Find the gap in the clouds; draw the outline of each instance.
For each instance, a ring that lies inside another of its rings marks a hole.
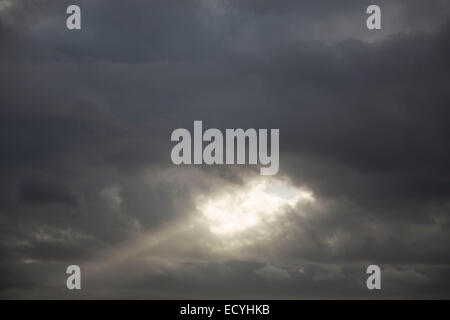
[[[276,223],[278,219],[284,215],[287,210],[292,209],[303,203],[314,203],[315,198],[312,192],[304,188],[299,188],[293,185],[289,181],[273,178],[256,178],[235,189],[229,189],[210,196],[203,196],[198,199],[197,207],[209,229],[215,236],[232,236],[235,242],[240,233],[245,232],[248,239],[248,232],[261,233],[262,230],[266,235],[270,234],[269,230],[264,229],[273,223]]]

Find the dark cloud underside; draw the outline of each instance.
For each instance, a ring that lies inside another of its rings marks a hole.
[[[369,32],[365,27],[365,1],[247,1],[230,0],[143,1],[77,1],[82,9],[82,31],[67,31],[65,24],[67,1],[0,1],[0,289],[1,298],[74,298],[65,288],[65,266],[76,263],[88,270],[82,291],[74,297],[103,298],[118,297],[151,298],[369,298],[373,296],[365,287],[365,267],[373,262],[383,267],[383,290],[377,297],[450,298],[450,144],[450,59],[450,6],[447,1],[381,1],[383,30]],[[248,246],[222,251],[221,241],[203,229],[194,233],[185,227],[198,211],[196,199],[229,190],[239,190],[258,174],[255,167],[174,167],[170,159],[170,133],[179,126],[192,130],[193,120],[202,120],[206,128],[280,128],[280,179],[313,192],[319,205],[303,208],[289,208],[273,228],[273,239],[260,243],[247,234]]]

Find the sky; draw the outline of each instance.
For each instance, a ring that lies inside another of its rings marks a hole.
[[[409,0],[373,1],[231,0],[123,1],[0,0],[0,297],[4,299],[121,299],[309,299],[450,298],[450,38],[450,2],[442,0],[429,1]],[[261,176],[257,165],[175,165],[171,162],[171,132],[179,127],[192,130],[195,119],[203,121],[203,128],[280,128],[280,169],[275,176]],[[78,3],[82,13],[82,30],[66,29],[66,7]],[[366,7],[375,3],[381,7],[382,30],[366,29]],[[66,267],[79,264],[82,274],[82,290],[66,289]],[[368,290],[366,268],[373,263],[381,267],[382,290]]]

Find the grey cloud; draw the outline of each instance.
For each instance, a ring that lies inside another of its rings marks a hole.
[[[70,297],[64,289],[66,264],[77,263],[88,268],[115,260],[99,272],[91,274],[82,297],[231,297],[235,298],[372,297],[365,288],[365,266],[373,262],[383,265],[383,297],[449,297],[449,259],[449,113],[449,7],[446,1],[382,1],[384,29],[376,35],[364,29],[365,2],[355,1],[190,1],[79,1],[83,11],[83,31],[74,33],[65,29],[65,8],[69,1],[16,1],[0,11],[0,175],[0,295],[7,298]],[[194,120],[203,120],[205,127],[228,128],[280,128],[280,177],[312,191],[321,205],[288,209],[271,228],[275,236],[268,241],[253,241],[252,234],[244,238],[251,244],[229,251],[206,229],[188,229],[197,212],[196,198],[243,187],[256,171],[251,167],[172,167],[170,160],[170,131],[180,127],[191,129]],[[270,278],[289,275],[289,281],[263,281],[261,272]],[[119,255],[137,249],[123,261]],[[154,246],[138,242],[141,235]]]
[[[76,205],[77,201],[76,195],[66,186],[57,184],[59,182],[52,182],[51,179],[45,178],[36,178],[33,177],[29,178],[25,178],[22,182],[20,186],[20,201],[27,203],[42,203],[42,204],[54,202],[58,202],[65,203],[69,205]]]
[[[281,268],[279,268],[268,263],[262,268],[256,270],[255,273],[267,280],[272,281],[278,280],[289,279],[290,277],[289,273],[285,270]]]

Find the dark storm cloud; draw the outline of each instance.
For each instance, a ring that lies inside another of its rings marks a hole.
[[[9,297],[55,297],[68,293],[58,287],[65,282],[65,266],[70,263],[88,264],[105,253],[108,257],[135,236],[177,224],[196,210],[196,196],[220,191],[223,186],[241,186],[253,168],[202,168],[198,170],[171,167],[169,135],[176,127],[192,128],[193,120],[203,120],[205,127],[230,128],[235,127],[280,128],[280,175],[312,190],[322,204],[304,216],[295,215],[297,208],[283,218],[281,237],[267,243],[254,243],[234,262],[235,256],[214,257],[205,244],[213,239],[184,233],[160,241],[150,252],[150,262],[135,256],[92,276],[87,297],[370,297],[364,288],[366,264],[378,263],[385,267],[386,296],[448,297],[450,200],[449,97],[449,5],[444,1],[382,1],[383,30],[374,33],[365,29],[365,7],[370,3],[362,1],[191,1],[78,1],[82,9],[82,31],[72,32],[65,28],[65,10],[70,1],[11,1],[9,7],[0,5],[0,153],[1,296]]]
[[[77,202],[76,196],[67,186],[59,184],[59,181],[56,182],[52,181],[52,178],[46,177],[28,177],[23,180],[21,184],[19,189],[20,197],[20,201],[31,203],[40,203],[44,204],[47,203],[56,202],[65,203],[69,205],[75,205]]]

